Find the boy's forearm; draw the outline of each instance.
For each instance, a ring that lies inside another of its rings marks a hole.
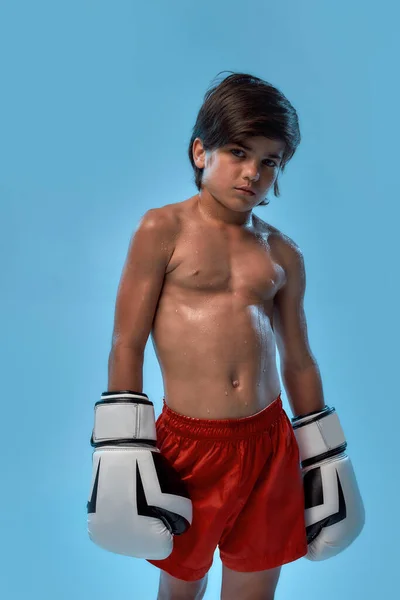
[[[110,352],[108,363],[108,391],[125,390],[129,390],[142,393],[143,381],[143,372],[144,354],[137,351],[131,348],[114,345]]]
[[[325,404],[324,400],[322,382],[319,369],[317,364],[314,360],[308,367],[296,370],[287,368],[282,370],[281,374],[286,393],[294,417],[295,416],[304,415],[314,411],[323,410]]]

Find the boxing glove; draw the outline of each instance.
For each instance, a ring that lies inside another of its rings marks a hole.
[[[95,406],[94,426],[90,443],[94,448],[92,459],[93,472],[87,511],[88,535],[93,542],[104,549],[118,554],[149,559],[165,559],[171,554],[173,547],[173,536],[183,534],[192,524],[192,504],[186,487],[175,470],[157,448],[154,406],[145,394],[128,391],[104,392]]]
[[[308,548],[307,558],[314,561],[327,559],[339,553],[351,544],[361,532],[365,521],[365,511],[351,462],[346,452],[347,443],[335,409],[326,406],[324,410],[293,418],[292,423],[299,450],[302,469],[305,501],[305,517]]]

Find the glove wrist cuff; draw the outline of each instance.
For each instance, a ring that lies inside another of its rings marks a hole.
[[[293,427],[299,450],[303,468],[317,463],[344,452],[347,446],[343,430],[334,408],[327,407],[322,411],[317,414],[304,417],[300,417],[294,421]]]
[[[146,401],[146,400],[150,402],[147,395],[142,392],[138,392],[130,390],[113,390],[109,391],[102,392],[101,399],[96,404],[105,400],[110,400],[108,401],[116,400],[121,401],[134,399]]]
[[[95,411],[94,426],[91,441],[91,445],[96,448],[108,445],[145,444],[156,447],[156,434],[154,406],[146,394],[136,392],[128,390],[110,391],[102,393],[101,400],[95,403]]]

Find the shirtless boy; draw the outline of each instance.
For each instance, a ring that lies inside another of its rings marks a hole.
[[[302,252],[293,240],[254,214],[252,209],[265,204],[270,188],[279,196],[278,177],[301,141],[296,110],[279,90],[254,76],[233,73],[205,96],[188,148],[198,193],[189,199],[146,211],[132,238],[117,295],[107,391],[97,404],[93,437],[93,477],[88,508],[89,535],[93,541],[109,551],[144,558],[160,569],[158,600],[196,600],[204,597],[215,548],[219,547],[222,569],[221,600],[273,600],[282,565],[302,557],[320,561],[342,551],[357,537],[364,524],[364,510],[337,413],[325,404],[319,368],[309,345],[304,307],[305,269]],[[155,423],[154,406],[142,389],[144,350],[150,334],[162,373],[164,388],[163,411]],[[282,407],[280,379],[276,364],[276,347],[279,351],[282,380],[293,415],[292,424]]]

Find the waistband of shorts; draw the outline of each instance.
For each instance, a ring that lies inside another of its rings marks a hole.
[[[279,419],[284,411],[282,406],[281,393],[277,398],[262,410],[252,415],[246,417],[225,419],[203,419],[191,417],[175,412],[168,406],[163,397],[163,407],[161,415],[162,422],[164,426],[171,431],[179,435],[196,439],[212,438],[217,439],[236,439],[263,432],[269,429],[273,423]]]

